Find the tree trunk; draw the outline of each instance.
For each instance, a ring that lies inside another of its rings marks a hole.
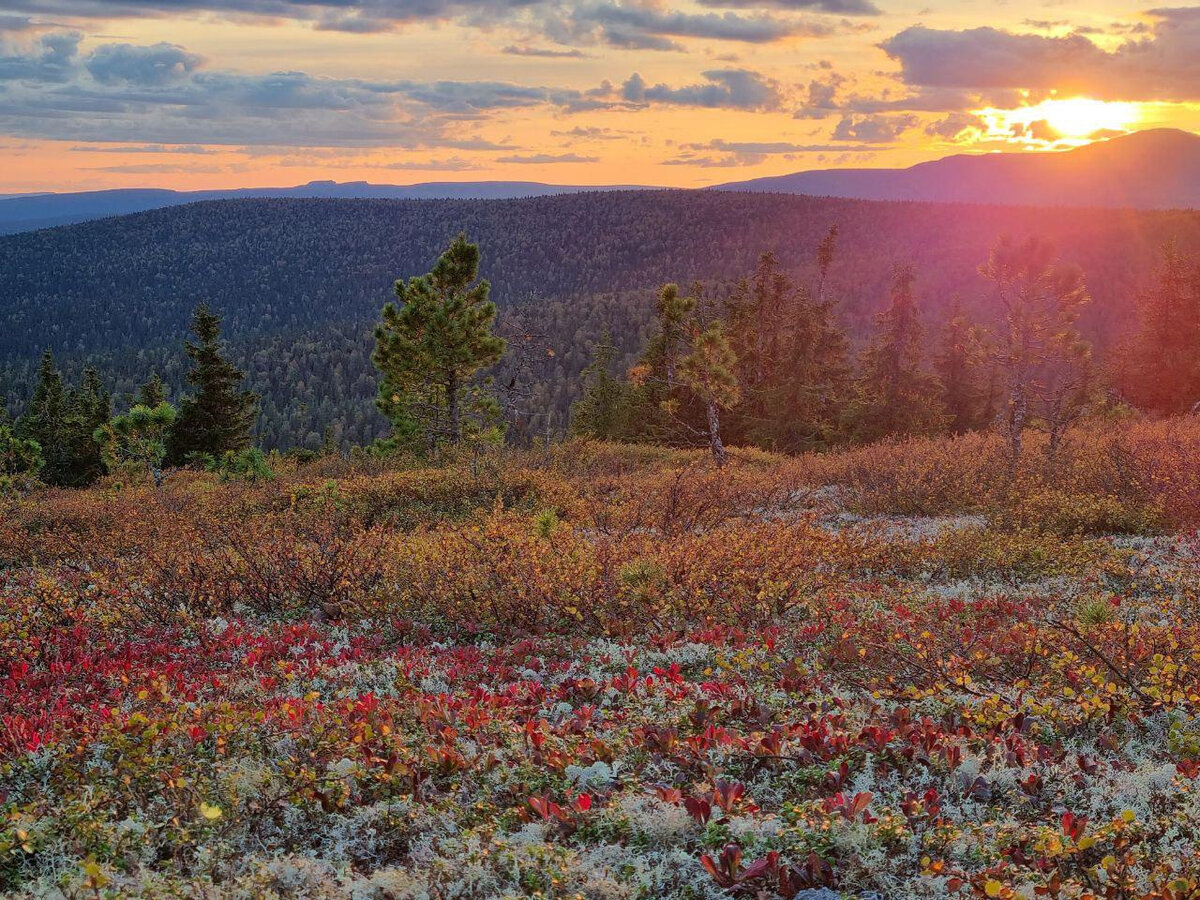
[[[1010,469],[1015,472],[1023,450],[1023,433],[1028,414],[1028,399],[1023,388],[1018,388],[1014,393],[1010,401],[1011,405],[1009,427],[1010,455]]]
[[[719,409],[714,401],[710,400],[707,404],[707,413],[711,453],[718,467],[724,467],[728,460],[727,454],[720,437]]]
[[[449,420],[449,439],[451,444],[457,445],[460,441],[461,435],[458,387],[456,375],[451,375],[446,384],[447,396],[447,408]]]

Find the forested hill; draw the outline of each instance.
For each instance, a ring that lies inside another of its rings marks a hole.
[[[526,364],[537,387],[528,407],[561,425],[590,343],[607,327],[627,351],[637,346],[653,307],[653,288],[666,281],[729,282],[750,271],[759,252],[771,248],[802,281],[810,278],[815,247],[833,223],[842,231],[829,285],[853,334],[860,336],[885,298],[892,265],[912,262],[918,269],[917,289],[930,325],[957,293],[981,316],[988,309],[977,267],[998,235],[1043,235],[1084,268],[1096,302],[1085,323],[1100,342],[1110,343],[1129,322],[1134,298],[1152,274],[1161,244],[1172,236],[1189,252],[1200,249],[1200,214],[961,206],[715,192],[631,191],[495,201],[407,200],[238,200],[201,203],[0,238],[0,371],[7,374],[0,390],[23,400],[38,353],[48,345],[74,370],[87,358],[100,364],[120,393],[156,366],[176,387],[181,383],[181,343],[192,307],[205,299],[225,317],[225,332],[265,400],[261,436],[267,445],[313,444],[330,423],[344,441],[367,441],[383,428],[372,408],[371,327],[396,278],[425,272],[453,235],[463,229],[484,253],[483,270],[511,328],[536,334],[537,351]]]

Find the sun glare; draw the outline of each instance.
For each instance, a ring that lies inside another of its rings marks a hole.
[[[1065,142],[1079,144],[1098,133],[1127,130],[1141,119],[1141,109],[1137,103],[1104,101],[1089,98],[1047,99],[1037,104],[1015,109],[982,109],[977,113],[987,124],[987,137],[998,137],[1002,135],[1045,143]]]
[[[1049,100],[1040,105],[1045,120],[1054,131],[1068,138],[1082,138],[1099,131],[1124,130],[1138,119],[1138,110],[1134,104],[1101,101],[1083,98],[1065,100]]]

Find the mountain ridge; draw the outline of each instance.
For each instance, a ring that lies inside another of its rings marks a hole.
[[[813,170],[726,183],[701,189],[707,191],[778,193],[849,199],[1022,206],[1051,206],[1149,209],[1200,208],[1200,135],[1176,129],[1147,129],[1064,151],[1028,153],[957,154],[903,168]],[[563,185],[536,181],[420,182],[410,186],[321,180],[297,186],[181,191],[159,188],[123,188],[83,192],[0,195],[0,236],[207,200],[287,198],[478,200],[508,200],[594,192],[664,189],[645,185]]]
[[[726,183],[708,189],[713,190],[834,196],[855,199],[1021,206],[1025,205],[1150,209],[1200,208],[1200,134],[1165,128],[1135,132],[1063,151],[1028,153],[957,154],[903,168],[813,170]]]
[[[80,223],[117,215],[125,215],[197,202],[238,199],[409,199],[454,200],[519,199],[596,191],[643,190],[653,188],[637,185],[607,185],[603,186],[559,185],[532,181],[424,182],[408,185],[375,184],[364,181],[340,182],[328,180],[316,180],[297,186],[179,191],[163,188],[119,188],[81,192],[49,192],[0,196],[0,235]]]

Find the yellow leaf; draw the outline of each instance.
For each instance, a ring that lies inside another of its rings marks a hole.
[[[999,897],[1002,891],[1003,887],[1001,883],[994,879],[989,879],[985,885],[985,893],[987,896],[992,898]]]
[[[223,813],[220,806],[202,802],[199,807],[200,814],[207,820],[214,821],[220,818]]]

